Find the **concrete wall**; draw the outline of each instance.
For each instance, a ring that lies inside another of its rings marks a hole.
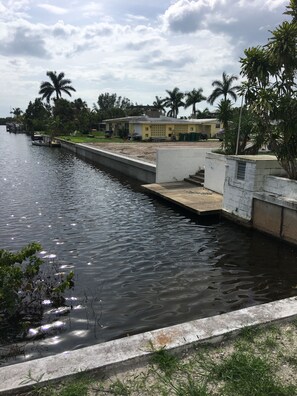
[[[253,227],[259,230],[291,243],[297,245],[297,200],[296,203],[296,208],[290,208],[280,205],[280,202],[277,204],[269,202],[265,200],[255,198],[253,206]]]
[[[279,177],[271,176],[266,176],[264,182],[263,191],[254,193],[253,216],[253,227],[257,229],[289,242],[297,245],[297,181]]]
[[[297,183],[295,180],[291,180],[286,178],[273,176],[269,176],[265,178],[264,184],[264,188],[263,188],[265,192],[270,193],[277,195],[281,195],[286,197],[289,198],[297,199]]]
[[[208,189],[216,192],[223,195],[224,190],[224,186],[226,170],[226,165],[227,161],[225,155],[218,154],[209,152],[210,153],[206,153],[205,164],[205,178],[204,187]]]
[[[191,147],[187,148],[162,148],[157,150],[157,160],[156,183],[172,182],[177,181],[182,181],[186,177],[187,177],[191,174],[195,174],[198,170],[204,168],[205,163],[205,159],[206,153],[210,151],[210,148],[205,149],[203,148],[194,148]]]
[[[86,144],[75,144],[63,141],[61,141],[62,147],[72,151],[81,157],[81,158],[89,160],[100,165],[103,165],[109,168],[117,171],[123,174],[140,181],[140,182],[149,184],[151,183],[155,183],[156,177],[156,165],[132,159],[119,155],[85,145]]]
[[[245,221],[250,221],[252,217],[252,212],[254,192],[263,191],[265,177],[273,174],[280,175],[284,173],[284,170],[283,170],[274,156],[257,155],[259,156],[233,156],[227,157],[226,174],[224,189],[223,211]],[[239,160],[246,163],[246,169],[244,181],[237,178],[237,169]]]

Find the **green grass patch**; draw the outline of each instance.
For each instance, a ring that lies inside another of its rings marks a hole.
[[[295,390],[290,386],[283,385],[277,382],[273,374],[273,367],[264,359],[253,354],[240,352],[236,352],[219,364],[214,367],[214,374],[217,379],[225,382],[224,389],[227,395],[234,396],[292,396],[296,395]]]
[[[167,351],[163,348],[159,350],[154,352],[152,358],[151,357],[151,362],[157,366],[166,376],[171,377],[173,373],[177,370],[178,366],[178,358]]]
[[[73,143],[121,143],[125,142],[123,139],[114,137],[115,138],[105,138],[105,135],[101,133],[96,133],[91,135],[94,137],[87,136],[89,135],[69,136],[60,136],[58,137],[62,139]]]

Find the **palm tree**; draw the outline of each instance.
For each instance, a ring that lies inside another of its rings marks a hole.
[[[218,80],[213,81],[212,86],[215,87],[215,88],[210,96],[209,95],[208,102],[212,105],[215,101],[215,100],[221,96],[223,96],[225,102],[227,100],[227,96],[230,95],[233,100],[236,101],[237,97],[236,93],[235,93],[239,88],[239,86],[234,86],[232,87],[233,82],[237,80],[238,78],[237,76],[233,75],[230,76],[225,73],[227,72],[223,72],[222,77],[222,81]]]
[[[155,101],[153,102],[153,106],[158,110],[160,110],[163,115],[165,110],[164,107],[165,107],[164,104],[164,99],[160,98],[157,96],[155,96]]]
[[[68,79],[64,79],[65,74],[62,72],[57,75],[57,73],[52,71],[49,71],[45,74],[50,78],[51,82],[42,82],[40,86],[40,91],[38,93],[42,95],[42,99],[46,99],[49,104],[49,102],[52,95],[52,94],[56,94],[56,99],[62,98],[61,97],[63,92],[67,93],[70,97],[71,95],[70,91],[77,91],[70,85],[72,81]]]
[[[174,117],[176,118],[178,114],[179,108],[180,107],[184,107],[185,103],[181,100],[184,98],[184,93],[183,93],[178,89],[180,88],[175,87],[172,91],[166,90],[166,91],[168,95],[169,96],[164,99],[164,106],[170,109],[167,114],[169,116]]]
[[[232,119],[233,112],[231,104],[231,102],[229,99],[223,100],[225,99],[222,99],[217,107],[217,118],[219,121],[223,123],[223,127],[225,131],[225,133],[228,132],[229,128],[229,123]]]
[[[20,117],[23,112],[18,106],[17,108],[13,108],[10,112],[12,115],[13,113],[13,116],[17,119]]]
[[[201,88],[197,89],[199,90],[194,89],[190,92],[186,93],[185,109],[191,106],[192,106],[192,113],[194,116],[195,118],[196,114],[196,104],[201,102],[202,101],[206,100],[206,97],[202,95],[203,89]]]

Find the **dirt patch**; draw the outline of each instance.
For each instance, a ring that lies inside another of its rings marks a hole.
[[[204,141],[202,142],[181,142],[159,143],[141,143],[137,142],[117,143],[88,143],[88,146],[95,147],[118,154],[155,164],[156,162],[156,154],[158,148],[179,148],[188,147],[205,148],[216,149],[220,147],[221,143],[217,141]]]

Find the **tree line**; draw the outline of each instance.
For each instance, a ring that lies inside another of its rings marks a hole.
[[[211,105],[221,94],[226,101],[227,94],[236,101],[236,94],[237,86],[232,86],[232,83],[238,78],[235,76],[229,76],[224,72],[222,81],[214,81],[212,86],[216,87],[208,99],[204,96],[202,87],[191,91],[183,93],[178,87],[166,91],[167,96],[163,98],[156,96],[154,102],[150,105],[143,105],[131,102],[130,98],[119,96],[115,93],[103,93],[98,96],[97,103],[94,103],[92,108],[88,107],[87,103],[80,98],[70,101],[62,98],[63,93],[71,97],[71,93],[76,91],[72,84],[71,80],[65,78],[64,72],[58,73],[48,70],[47,75],[50,81],[45,81],[41,83],[39,93],[42,96],[29,103],[27,108],[24,113],[20,108],[13,108],[11,112],[16,122],[23,122],[29,131],[44,130],[44,129],[51,130],[53,133],[64,134],[70,133],[76,130],[86,134],[91,129],[96,128],[103,120],[128,116],[136,116],[144,114],[148,109],[157,111],[161,114],[171,117],[177,118],[181,107],[186,109],[191,107],[192,111],[191,118],[205,118],[216,117],[216,111],[210,111],[207,107],[202,111],[197,109],[197,104],[207,100]]]
[[[246,49],[242,58],[240,58],[241,74],[244,80],[240,85],[235,85],[239,77],[222,72],[222,80],[212,81],[213,90],[209,97],[204,96],[202,88],[196,88],[188,92],[183,92],[177,87],[167,91],[164,98],[157,96],[151,106],[146,106],[135,104],[127,98],[119,96],[115,93],[101,93],[91,110],[80,97],[72,102],[62,98],[62,93],[70,96],[75,90],[63,73],[47,72],[49,80],[41,83],[39,94],[42,96],[29,103],[28,107],[23,114],[19,108],[12,110],[16,120],[22,119],[28,128],[34,130],[47,129],[57,134],[65,134],[77,130],[83,133],[95,128],[105,119],[115,118],[143,114],[148,107],[156,109],[162,114],[172,117],[177,117],[181,108],[191,108],[193,118],[204,118],[215,117],[223,123],[225,134],[223,148],[226,154],[246,153],[246,142],[252,135],[253,144],[249,152],[254,155],[263,144],[268,144],[290,177],[297,180],[297,108],[296,85],[297,59],[297,0],[290,0],[284,13],[292,19],[282,22],[271,34],[267,44]],[[205,100],[211,105],[217,104],[214,112],[206,108],[202,111],[197,109],[197,105]],[[234,106],[238,95],[242,98],[241,108]]]

